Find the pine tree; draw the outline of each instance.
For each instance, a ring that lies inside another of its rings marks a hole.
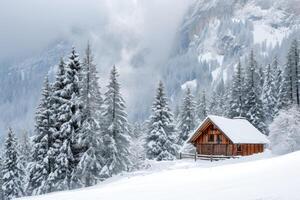
[[[100,129],[97,123],[93,117],[87,116],[86,120],[83,123],[81,130],[81,135],[80,140],[78,143],[86,148],[86,149],[81,158],[77,166],[75,174],[78,178],[83,186],[91,186],[96,184],[101,179],[101,175],[100,177],[103,162],[103,158],[101,157],[101,153],[102,142],[100,133],[101,133]]]
[[[102,139],[101,125],[103,124],[102,119],[102,106],[103,102],[100,91],[97,74],[96,67],[93,63],[93,56],[89,44],[88,44],[83,64],[82,83],[81,81],[82,86],[81,95],[84,107],[83,111],[83,115],[84,121],[81,128],[80,132],[77,136],[78,144],[83,152],[83,154],[77,166],[76,171],[74,175],[79,179],[82,185],[86,186],[90,186],[96,184],[100,178],[100,174],[103,162],[103,158],[101,157]]]
[[[101,179],[100,173],[102,168],[101,163],[97,158],[98,154],[98,150],[94,147],[99,145],[97,140],[93,140],[92,142],[96,144],[91,144],[91,147],[87,150],[85,152],[82,156],[82,157],[77,167],[76,173],[78,173],[81,180],[81,184],[82,184],[86,187],[94,185]],[[88,122],[83,122],[86,123],[90,123]]]
[[[214,115],[219,115],[217,114],[218,112],[219,107],[218,109],[219,98],[218,100],[219,97],[216,91],[213,91],[210,97],[208,108],[208,113]]]
[[[289,104],[285,101],[288,101],[286,88],[285,85],[285,80],[283,76],[282,71],[279,66],[277,57],[275,57],[273,63],[272,61],[272,66],[273,72],[272,72],[274,79],[274,84],[273,82],[274,88],[274,97],[276,101],[275,103],[274,114],[273,118],[275,117],[282,108],[287,106]]]
[[[288,97],[289,104],[293,104],[294,103],[294,99],[293,95],[294,91],[293,80],[293,59],[291,55],[289,53],[288,55],[287,62],[284,73],[285,77],[286,87]]]
[[[279,70],[280,76],[282,80],[279,85],[279,91],[278,104],[277,102],[278,108],[279,110],[285,108],[289,107],[292,103],[290,83],[290,79],[287,74],[286,70],[283,71]],[[278,75],[279,77],[279,74]]]
[[[206,96],[205,91],[203,91],[202,95],[200,95],[197,102],[196,109],[197,119],[198,117],[197,121],[200,122],[206,118],[207,117],[207,113]]]
[[[5,142],[4,156],[3,165],[3,183],[2,188],[4,195],[5,199],[12,199],[18,197],[20,197],[24,195],[23,188],[23,186],[21,174],[23,174],[24,173],[21,167],[21,165],[19,161],[19,156],[17,150],[17,143],[16,138],[14,134],[11,129],[9,129],[7,138]]]
[[[299,54],[298,43],[296,39],[292,41],[287,57],[287,62],[285,70],[285,77],[287,84],[287,88],[288,94],[290,97],[290,101],[292,105],[294,103],[298,105],[300,104],[299,89]]]
[[[265,117],[263,111],[262,101],[261,101],[258,87],[258,83],[260,79],[260,78],[257,73],[257,65],[256,61],[254,57],[253,51],[251,51],[250,59],[247,71],[245,90],[245,104],[246,118],[257,128],[264,133],[267,134],[266,131]]]
[[[130,144],[130,136],[128,124],[127,119],[127,114],[125,111],[125,102],[121,95],[120,90],[120,85],[117,79],[119,75],[115,66],[111,70],[110,76],[110,80],[105,94],[104,103],[105,111],[103,116],[104,116],[105,123],[104,128],[105,132],[104,139],[104,146],[107,148],[103,150],[103,156],[106,161],[104,168],[102,172],[105,176],[109,176],[120,172],[129,169],[131,162],[129,159],[130,154],[129,150]]]
[[[217,85],[216,87],[212,92],[212,93],[210,97],[208,109],[208,113],[211,114],[215,115],[224,116],[225,115],[227,111],[225,107],[226,107],[224,103],[225,93],[225,87],[224,82],[222,77],[221,80]]]
[[[23,131],[20,136],[19,139],[19,146],[18,151],[21,152],[20,159],[21,162],[25,169],[26,168],[27,168],[28,163],[32,161],[31,159],[32,157],[32,143],[27,131]]]
[[[50,176],[51,180],[54,179],[55,185],[55,189],[60,191],[64,190],[71,189],[71,180],[72,178],[74,158],[73,153],[71,149],[71,140],[69,139],[65,139],[60,147],[60,151],[55,161],[55,166],[54,177]]]
[[[294,44],[293,47],[294,45],[293,51],[294,49],[293,53],[294,57],[295,75],[295,80],[296,100],[298,107],[300,104],[300,93],[299,88],[300,90],[299,86],[300,78],[299,73],[300,75],[299,68],[299,53],[298,44],[297,40],[294,40]]]
[[[56,121],[57,127],[55,144],[54,145],[58,151],[58,155],[56,155],[55,170],[53,175],[51,175],[51,179],[55,182],[57,189],[61,190],[79,187],[79,182],[73,174],[74,170],[79,162],[83,151],[77,143],[76,138],[79,133],[83,116],[82,111],[82,105],[80,93],[81,82],[82,78],[81,67],[78,56],[74,48],[73,48],[69,57],[69,60],[66,66],[62,61],[59,67],[59,70],[53,87],[54,105],[56,109]]]
[[[51,88],[52,93],[50,101],[51,109],[53,113],[53,117],[52,117],[54,125],[53,134],[53,143],[49,149],[48,153],[49,155],[49,163],[53,163],[47,181],[51,191],[59,190],[57,189],[62,179],[62,172],[59,168],[61,167],[59,162],[57,158],[61,151],[62,146],[64,141],[64,139],[60,133],[61,126],[65,120],[64,116],[67,116],[68,110],[62,109],[63,105],[69,101],[65,99],[66,95],[64,89],[66,86],[65,78],[66,70],[66,65],[63,59],[61,58],[55,78],[55,80]]]
[[[174,111],[174,120],[179,123],[180,111],[180,106],[178,105],[176,105]]]
[[[272,69],[271,71],[271,65],[269,64],[266,69],[265,74],[265,78],[262,91],[262,95],[263,111],[265,114],[266,119],[266,123],[270,123],[273,119],[275,113],[276,105],[276,90],[274,73],[272,71],[277,69]]]
[[[222,100],[221,104],[223,105],[223,116],[230,117],[230,110],[231,106],[230,102],[231,98],[231,85],[228,80],[228,82],[225,87],[223,97],[222,95]]]
[[[219,84],[217,85],[216,90],[216,103],[217,105],[215,111],[215,115],[224,116],[225,116],[227,112],[226,103],[226,89],[223,78],[222,78]]]
[[[19,159],[20,161],[21,166],[24,172],[24,174],[22,174],[22,181],[24,184],[24,194],[27,195],[26,190],[25,190],[27,187],[29,181],[28,178],[29,177],[28,172],[30,168],[30,164],[32,161],[32,143],[27,131],[23,131],[20,135],[18,145],[18,150],[20,157]]]
[[[132,144],[130,148],[130,152],[132,153],[131,159],[133,164],[133,169],[141,169],[144,167],[145,155],[144,142],[145,136],[144,134],[146,131],[143,124],[137,122],[133,124],[132,129]]]
[[[52,91],[47,76],[44,82],[44,86],[42,90],[42,95],[39,106],[38,106],[35,119],[35,135],[33,139],[33,147],[32,162],[29,168],[29,177],[27,189],[27,193],[34,195],[47,193],[52,191],[53,187],[53,183],[48,182],[48,177],[50,173],[53,173],[54,169],[54,162],[53,147],[55,139],[54,137],[55,131],[55,125],[54,112],[53,108],[51,104],[52,99]]]
[[[103,105],[103,101],[102,96],[100,91],[99,80],[97,73],[96,66],[93,61],[94,61],[94,59],[89,42],[88,44],[85,52],[85,56],[83,60],[82,69],[82,75],[83,77],[81,82],[82,86],[81,96],[84,107],[84,117],[89,116],[93,116],[96,120],[100,122],[100,124],[103,124],[102,120]]]
[[[183,100],[181,108],[179,126],[179,133],[178,144],[181,145],[187,140],[192,130],[193,131],[195,127],[195,105],[194,98],[191,92],[190,88],[187,88],[186,94]]]
[[[175,126],[173,123],[173,115],[168,105],[167,99],[164,91],[164,87],[162,82],[160,82],[156,92],[155,100],[154,100],[152,108],[152,114],[150,117],[148,125],[148,129],[145,141],[146,142],[145,147],[146,152],[146,156],[148,159],[160,161],[163,160],[171,160],[175,159],[176,151],[177,147],[175,143],[175,137],[176,131]]]
[[[239,62],[236,69],[235,74],[233,78],[233,82],[231,87],[230,100],[230,105],[228,114],[230,118],[236,117],[239,116],[245,116],[244,105],[245,100],[244,97],[244,80],[242,68],[241,63]]]

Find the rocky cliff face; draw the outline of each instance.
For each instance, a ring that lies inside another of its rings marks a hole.
[[[187,13],[179,30],[169,62],[167,63],[164,75],[167,81],[169,90],[173,95],[177,94],[181,85],[188,81],[197,80],[197,88],[205,88],[216,85],[222,79],[225,81],[231,78],[234,67],[240,58],[243,63],[252,48],[255,50],[256,57],[261,64],[265,66],[276,54],[283,64],[285,51],[291,39],[299,36],[300,12],[300,2],[296,0],[279,0],[275,1],[269,0],[197,0],[191,7]]]

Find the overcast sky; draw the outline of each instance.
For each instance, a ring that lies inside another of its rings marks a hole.
[[[16,0],[0,0],[0,23],[1,27],[0,36],[0,58],[4,58],[16,54],[22,54],[36,50],[40,50],[52,41],[58,38],[70,37],[71,34],[85,35],[86,38],[79,38],[83,41],[92,36],[101,40],[101,37],[108,37],[108,33],[112,37],[118,36],[121,43],[128,43],[135,38],[144,45],[151,48],[155,48],[155,45],[171,38],[190,0],[93,0],[28,0],[24,1]],[[117,40],[115,37],[109,40]],[[132,36],[129,38],[125,37]]]
[[[49,45],[59,40],[67,40],[73,44],[82,52],[88,40],[91,42],[95,55],[99,71],[101,72],[101,80],[106,82],[107,75],[111,65],[115,64],[119,68],[122,85],[122,91],[128,104],[129,109],[136,107],[137,104],[141,104],[141,100],[134,97],[138,95],[148,98],[153,92],[153,88],[159,78],[159,67],[163,60],[167,58],[171,46],[184,14],[192,0],[0,0],[0,63],[9,58],[14,60],[32,56],[39,53]],[[142,108],[146,105],[140,105]]]

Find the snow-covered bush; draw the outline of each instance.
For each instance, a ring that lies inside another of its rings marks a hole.
[[[296,107],[293,107],[287,110],[281,110],[278,115],[270,125],[269,128],[270,131],[269,138],[271,146],[272,152],[276,154],[283,154],[295,151],[300,150],[300,109]]]
[[[194,154],[196,151],[196,147],[192,144],[188,142],[185,142],[179,152],[184,153],[189,153]]]

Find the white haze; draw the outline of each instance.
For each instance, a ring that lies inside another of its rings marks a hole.
[[[0,63],[9,60],[21,60],[41,52],[44,48],[56,41],[67,40],[73,44],[82,52],[88,40],[92,43],[97,63],[103,83],[106,83],[107,75],[109,69],[114,63],[118,67],[121,75],[122,91],[128,103],[128,110],[135,108],[148,109],[151,97],[153,96],[153,89],[159,78],[159,70],[163,62],[167,57],[176,33],[177,29],[188,6],[192,0],[91,0],[87,1],[81,0],[28,0],[24,1],[14,0],[0,0]],[[136,96],[142,96],[142,98],[136,98]],[[144,102],[144,99],[148,99],[148,101]]]

